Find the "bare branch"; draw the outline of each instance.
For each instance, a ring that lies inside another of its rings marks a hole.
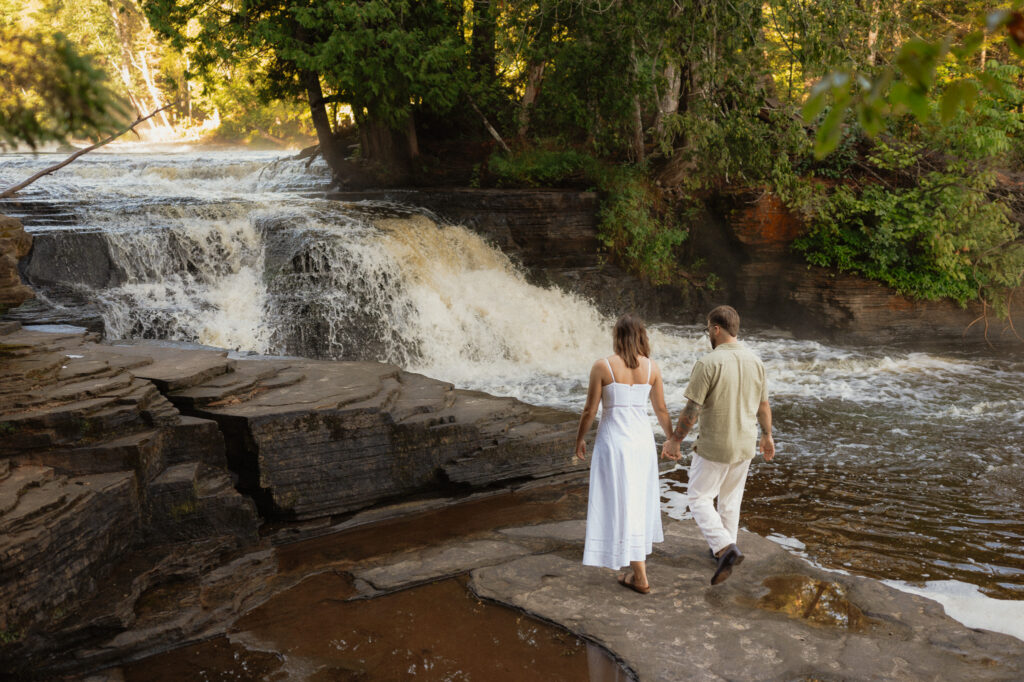
[[[481,118],[488,132],[498,143],[506,153],[511,153],[511,151],[498,132],[493,127],[488,120],[475,103],[471,101],[470,103],[472,107]]]
[[[177,105],[177,101],[164,106],[143,117],[139,117],[129,126],[97,143],[76,152],[61,162],[42,170],[21,183],[0,192],[0,200],[11,197],[37,180],[66,166],[85,154],[105,145],[130,131],[142,123],[165,110]]]

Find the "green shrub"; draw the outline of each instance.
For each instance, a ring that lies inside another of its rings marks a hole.
[[[634,166],[607,163],[575,150],[556,150],[532,149],[515,155],[493,154],[488,163],[489,170],[500,186],[538,187],[563,185],[569,181],[594,187],[601,196],[599,213],[598,236],[603,245],[619,263],[632,273],[646,278],[656,285],[680,282],[681,273],[675,248],[687,238],[688,232],[681,224],[673,208],[661,200],[659,192],[643,170]]]
[[[930,300],[949,298],[962,305],[979,299],[1002,317],[1007,316],[1011,291],[1024,280],[1024,237],[1020,223],[1012,219],[1008,192],[1000,187],[999,172],[1020,163],[1024,118],[1017,110],[1024,98],[1015,85],[1023,71],[991,61],[985,75],[986,85],[972,110],[959,112],[947,125],[919,124],[908,117],[893,120],[886,134],[879,136],[858,160],[858,174],[842,179],[833,187],[805,182],[803,191],[784,198],[807,218],[808,230],[793,246],[812,264],[852,272],[885,283],[907,297]],[[954,82],[964,74],[951,73],[949,82]],[[930,105],[937,113],[938,99]]]

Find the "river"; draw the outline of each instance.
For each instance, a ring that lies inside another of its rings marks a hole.
[[[610,352],[610,323],[591,303],[564,291],[534,287],[504,255],[463,227],[439,225],[431,214],[399,205],[325,200],[327,173],[321,162],[290,161],[278,153],[125,146],[90,155],[34,185],[21,196],[22,206],[0,203],[0,211],[25,214],[26,229],[38,237],[59,240],[76,233],[102,242],[112,264],[107,285],[72,283],[41,289],[42,298],[57,306],[93,305],[100,313],[110,338],[159,338],[227,348],[237,352],[383,360],[465,387],[572,410],[581,408],[590,363]],[[989,477],[1024,464],[1024,361],[1019,354],[832,345],[793,338],[782,329],[750,329],[740,338],[762,357],[768,370],[778,455],[771,465],[754,460],[741,524],[827,568],[875,577],[933,596],[965,623],[1024,635],[1024,524],[1021,501],[994,493]],[[691,366],[710,347],[701,328],[654,324],[651,329],[653,353],[665,376],[669,406],[677,414]],[[0,155],[0,186],[6,186],[55,161],[55,156]],[[672,516],[684,519],[685,467],[678,466],[662,474],[663,508]]]

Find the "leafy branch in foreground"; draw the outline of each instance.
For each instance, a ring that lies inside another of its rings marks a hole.
[[[1024,15],[1019,11],[1024,2],[1015,0],[1010,7],[992,11],[977,20],[968,32],[958,35],[951,34],[936,40],[915,38],[902,44],[892,61],[880,69],[842,68],[827,74],[811,87],[802,109],[804,120],[810,124],[823,115],[817,126],[814,151],[816,158],[822,158],[838,148],[847,116],[852,111],[863,131],[872,138],[884,129],[888,118],[911,113],[922,123],[926,123],[933,113],[929,96],[939,83],[936,72],[950,57],[965,65],[983,46],[990,37],[1000,37],[1004,31],[1010,51],[1019,58],[1024,58]],[[942,123],[951,122],[960,108],[973,109],[979,94],[978,83],[967,77],[943,83],[939,112]],[[1001,85],[982,68],[978,76],[981,86],[994,92]]]
[[[63,35],[21,35],[12,27],[0,27],[0,149],[26,144],[34,149],[47,142],[64,141],[73,137],[97,138],[122,126],[129,121],[128,109],[124,101],[108,86],[104,73],[96,67],[88,57],[81,55]]]

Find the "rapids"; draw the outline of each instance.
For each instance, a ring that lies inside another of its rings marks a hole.
[[[511,261],[473,232],[411,207],[374,203],[343,203],[322,198],[328,179],[324,165],[288,160],[271,153],[168,151],[124,147],[90,155],[32,186],[21,198],[27,204],[48,205],[62,217],[41,219],[26,209],[23,220],[32,234],[90,233],[103,240],[118,271],[119,283],[99,290],[68,282],[69,289],[43,289],[42,295],[57,305],[88,301],[98,304],[109,338],[161,338],[255,353],[382,360],[468,388],[572,410],[582,407],[590,363],[610,352],[610,320],[575,294],[532,286]],[[1002,600],[1024,600],[1024,520],[1020,501],[994,494],[986,476],[1003,467],[1024,467],[1024,362],[1018,357],[954,350],[921,352],[906,348],[836,346],[794,338],[779,329],[746,330],[741,338],[763,357],[768,370],[779,453],[773,464],[756,463],[751,471],[742,523],[827,567],[920,585],[933,581],[960,581]],[[654,324],[650,330],[654,357],[664,371],[670,408],[677,415],[692,363],[710,347],[700,328]],[[0,155],[0,186],[5,186],[52,162],[46,156]],[[684,518],[685,467],[676,467],[663,475],[664,510]],[[0,210],[18,215],[18,206],[0,204]]]

